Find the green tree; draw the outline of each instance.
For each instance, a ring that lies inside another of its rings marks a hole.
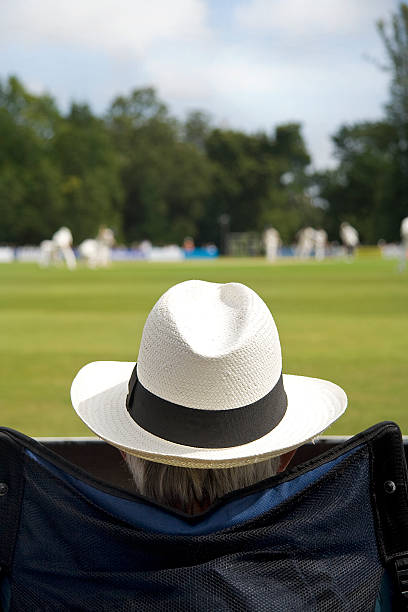
[[[216,222],[222,214],[229,214],[231,231],[263,231],[267,225],[275,225],[285,241],[289,241],[311,213],[318,215],[319,211],[315,211],[306,193],[307,183],[305,169],[310,162],[298,123],[278,126],[274,135],[262,133],[250,134],[229,130],[213,129],[207,138],[206,145],[207,154],[213,166],[213,180],[212,193],[207,206],[206,214],[201,223],[201,235],[217,242],[219,230]]]
[[[311,159],[306,147],[301,131],[301,125],[298,123],[289,123],[277,126],[275,134],[275,142],[273,148],[275,155],[282,159],[287,165],[288,171],[299,174],[302,179],[305,168],[310,164]]]
[[[53,100],[48,96],[32,96],[14,76],[5,83],[0,83],[0,191],[0,241],[12,243],[36,243],[52,234],[57,226],[62,208],[62,201],[60,189],[60,174],[54,163],[52,151],[52,141],[60,116]]]
[[[395,238],[395,229],[393,209],[395,166],[395,153],[397,145],[397,136],[394,127],[385,121],[359,123],[349,126],[342,126],[333,137],[335,153],[339,163],[336,169],[319,174],[316,179],[321,188],[320,196],[328,202],[328,207],[325,213],[325,222],[331,239],[338,239],[338,231],[341,221],[348,221],[358,229],[363,242],[375,243],[381,238],[388,240]]]
[[[61,174],[61,191],[63,199],[63,211],[61,218],[72,231],[76,244],[87,237],[94,237],[101,224],[110,225],[120,237],[122,229],[122,200],[123,196],[120,178],[120,162],[110,134],[103,120],[94,116],[87,105],[80,105],[73,103],[66,118],[60,122],[53,141],[54,160]]]
[[[206,157],[191,142],[183,142],[181,125],[169,115],[166,107],[157,97],[153,89],[134,90],[127,98],[122,96],[114,100],[106,119],[116,146],[121,158],[121,174],[125,197],[123,219],[126,239],[130,242],[147,238],[157,243],[181,242],[186,235],[197,236],[197,223],[203,214],[210,183],[210,169]]]
[[[389,24],[383,20],[378,21],[378,29],[386,50],[388,62],[386,69],[391,73],[390,94],[390,99],[387,105],[387,110],[390,121],[397,129],[399,140],[399,147],[404,154],[408,154],[408,5],[405,3],[401,3],[396,13],[392,15]]]
[[[24,126],[34,133],[40,140],[47,142],[51,141],[61,117],[60,113],[53,98],[47,94],[39,95],[32,95],[15,76],[11,76],[5,84],[0,81],[0,108],[8,112],[15,124],[20,126]]]
[[[27,91],[17,78],[11,77],[6,83],[0,82],[0,164],[0,241],[19,243],[37,243],[53,234],[60,225],[68,225],[73,232],[75,243],[86,237],[95,235],[99,225],[103,223],[111,225],[119,232],[121,225],[121,202],[122,194],[119,171],[119,158],[114,148],[109,131],[103,121],[93,116],[88,106],[73,104],[67,116],[63,118],[52,98],[47,95],[36,96]]]
[[[396,132],[395,169],[393,180],[393,202],[390,212],[390,224],[392,228],[392,235],[394,239],[399,238],[399,229],[401,219],[406,216],[408,209],[408,7],[407,3],[401,3],[396,13],[392,15],[388,23],[382,20],[377,23],[380,35],[385,47],[388,62],[386,68],[389,72],[391,77],[390,86],[390,98],[386,108],[388,119]]]
[[[205,152],[206,146],[206,141],[211,131],[211,118],[209,114],[199,110],[189,112],[184,124],[182,134],[183,132],[183,140],[196,146],[199,151]]]
[[[363,241],[373,243],[382,238],[390,241],[399,239],[400,220],[407,214],[408,206],[408,5],[402,2],[388,22],[382,20],[378,22],[377,26],[386,51],[387,63],[385,68],[390,74],[390,95],[386,110],[386,117],[383,121],[358,123],[350,126],[342,126],[333,137],[336,153],[339,163],[336,169],[321,174],[316,179],[321,189],[321,196],[327,201],[326,220],[332,238],[338,237],[338,227],[341,221],[348,220],[359,229]]]

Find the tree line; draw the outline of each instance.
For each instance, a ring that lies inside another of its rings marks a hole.
[[[334,169],[316,173],[310,171],[311,158],[298,123],[279,125],[271,132],[248,133],[216,126],[204,111],[193,111],[182,121],[175,118],[153,88],[136,89],[124,96],[117,96],[102,117],[95,115],[87,104],[72,103],[68,111],[62,113],[52,96],[32,94],[16,76],[0,82],[0,244],[35,244],[51,236],[60,225],[70,226],[76,243],[95,234],[101,224],[112,226],[120,242],[130,244],[147,238],[156,244],[179,243],[188,235],[199,243],[220,242],[220,219],[228,218],[230,231],[262,231],[269,226],[277,227],[285,243],[293,241],[298,230],[307,225],[326,227],[330,239],[337,239],[339,223],[346,220],[358,229],[363,242],[374,243],[381,239],[398,240],[400,220],[408,211],[408,7],[404,2],[388,24],[380,23],[378,27],[386,50],[391,80],[389,104],[382,120],[341,126],[332,138],[338,163]]]
[[[136,89],[127,96],[116,97],[103,117],[95,117],[88,105],[73,103],[65,115],[49,95],[33,95],[15,76],[0,85],[0,242],[35,243],[49,236],[62,224],[71,228],[76,242],[95,234],[100,224],[112,226],[120,240],[130,243],[147,238],[155,243],[180,243],[186,235],[200,242],[219,241],[219,216],[229,214],[231,231],[263,230],[266,225],[276,224],[287,241],[300,225],[314,221],[320,214],[305,191],[308,179],[305,170],[311,161],[298,124],[280,125],[272,135],[264,133],[251,134],[214,127],[206,114],[199,111],[191,112],[183,123],[174,118],[152,88]]]
[[[325,217],[329,235],[333,236],[335,229],[341,221],[345,219],[358,228],[362,240],[367,243],[375,243],[381,239],[388,241],[398,241],[400,237],[400,228],[401,220],[408,215],[408,5],[402,2],[388,22],[382,21],[378,22],[377,27],[386,52],[386,64],[380,68],[386,70],[390,77],[389,99],[382,119],[374,122],[365,121],[340,127],[332,139],[338,164],[335,168],[315,175],[315,180],[319,188],[319,193],[326,206]]]

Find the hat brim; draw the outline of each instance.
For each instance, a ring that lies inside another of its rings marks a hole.
[[[128,382],[136,362],[98,361],[86,365],[79,371],[72,384],[71,391],[71,399],[75,410],[84,423],[100,438],[126,452],[148,460],[177,466],[197,468],[227,468],[262,461],[270,457],[280,455],[311,440],[327,428],[342,415],[347,406],[347,397],[343,389],[330,381],[302,376],[283,374],[283,381],[288,400],[287,410],[282,420],[272,431],[257,440],[243,445],[226,448],[198,448],[182,445],[162,439],[146,431],[133,420],[126,409],[126,398],[128,391]]]

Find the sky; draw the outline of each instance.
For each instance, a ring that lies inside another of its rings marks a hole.
[[[14,73],[32,92],[52,94],[64,112],[72,100],[89,103],[95,113],[102,114],[116,95],[129,93],[135,88],[153,86],[174,115],[182,119],[192,110],[203,110],[210,114],[215,125],[252,132],[262,130],[271,134],[278,123],[300,122],[315,169],[334,165],[330,136],[342,125],[364,120],[376,120],[384,116],[384,106],[387,101],[390,75],[379,66],[386,64],[385,52],[376,28],[378,18],[388,20],[398,7],[396,0],[4,0],[0,0],[0,80]]]

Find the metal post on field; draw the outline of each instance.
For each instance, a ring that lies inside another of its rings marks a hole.
[[[218,220],[220,227],[220,251],[222,255],[226,255],[228,250],[227,245],[229,231],[230,225],[230,214],[224,213],[219,216]]]

